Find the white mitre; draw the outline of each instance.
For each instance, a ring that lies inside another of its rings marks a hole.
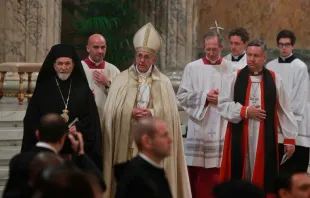
[[[159,34],[156,30],[151,23],[148,23],[138,30],[134,36],[133,41],[134,46],[136,51],[142,51],[149,52],[155,55],[157,53],[161,46],[162,42],[162,40]]]

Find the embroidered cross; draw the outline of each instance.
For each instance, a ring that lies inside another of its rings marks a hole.
[[[250,100],[252,104],[257,104],[259,100],[259,98],[254,96],[252,96],[251,95]]]

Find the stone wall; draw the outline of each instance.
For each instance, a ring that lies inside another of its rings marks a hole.
[[[0,0],[0,7],[0,63],[5,62],[43,62],[51,47],[55,44],[60,43],[61,23],[61,4],[62,0]],[[13,90],[18,88],[18,75],[8,72],[5,77],[4,90]],[[33,75],[33,80],[35,80],[37,75]],[[26,80],[26,75],[24,79]]]
[[[199,38],[209,29],[209,27],[214,25],[214,20],[218,20],[225,29],[224,33],[228,35],[229,30],[238,26],[242,26],[248,29],[251,37],[257,37],[265,40],[270,48],[276,48],[276,43],[275,39],[278,32],[282,29],[290,29],[294,31],[297,37],[297,41],[296,48],[309,48],[310,44],[310,30],[307,26],[310,22],[310,0],[293,0],[295,1],[287,0],[256,0],[248,1],[236,0],[232,1],[220,0],[198,0],[197,6],[201,9],[199,9],[198,19],[200,28],[199,31]]]
[[[203,54],[203,46],[202,37],[207,30],[214,25],[216,19],[225,30],[222,33],[226,40],[226,47],[228,47],[228,32],[233,28],[239,26],[245,27],[249,32],[251,36],[261,38],[265,40],[268,47],[272,49],[276,48],[275,37],[280,30],[286,28],[293,30],[296,34],[297,38],[296,48],[303,49],[310,47],[310,29],[305,25],[310,23],[310,0],[298,0],[294,1],[286,0],[257,0],[249,1],[235,0],[233,1],[219,0],[149,0],[139,0],[137,4],[139,11],[140,26],[148,22],[152,22],[159,31],[163,39],[163,45],[159,53],[159,57],[158,64],[164,72],[166,72],[172,79],[176,79],[181,73],[187,63],[199,57]],[[270,50],[273,58],[273,50]]]
[[[51,46],[60,42],[61,18],[61,0],[0,0],[0,29],[3,31],[0,31],[0,62],[41,62],[43,61]]]
[[[185,65],[184,64],[191,61],[193,57],[196,53],[193,48],[196,44],[196,34],[195,27],[197,23],[197,13],[194,9],[194,0],[154,0],[150,1],[142,0],[138,0],[137,6],[139,9],[139,21],[140,27],[148,22],[151,22],[159,32],[163,41],[163,45],[158,55],[158,65],[163,71],[168,72],[183,69]]]

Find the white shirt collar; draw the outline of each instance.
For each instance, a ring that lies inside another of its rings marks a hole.
[[[285,57],[280,56],[280,58],[284,61],[288,58],[292,56],[293,54],[292,52],[289,56]]]
[[[44,142],[40,142],[36,143],[37,148],[38,147],[45,148],[51,150],[55,153],[57,154],[58,153],[57,150],[48,144]]]
[[[244,50],[243,54],[242,54],[238,56],[234,56],[231,54],[234,59],[237,59],[241,56],[245,55],[246,52]]]
[[[222,57],[220,56],[214,61],[210,60],[207,56],[205,57],[213,64],[214,64]]]
[[[89,60],[97,66],[101,64],[104,60],[102,60],[102,61],[98,63],[92,60],[90,56],[88,56]]]
[[[152,160],[148,157],[142,153],[139,153],[138,155],[153,166],[160,169],[163,169],[163,167],[159,165]]]
[[[139,76],[144,78],[148,78],[146,77],[150,76],[151,72],[153,68],[153,65],[149,68],[147,72],[144,73],[140,72],[137,66],[137,63],[136,65],[136,70]]]

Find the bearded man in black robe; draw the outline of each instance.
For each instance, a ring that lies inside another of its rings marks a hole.
[[[43,64],[39,73],[33,95],[29,103],[24,120],[24,131],[21,151],[26,152],[36,145],[37,139],[35,133],[38,128],[40,117],[48,113],[55,113],[60,114],[68,122],[69,131],[77,131],[83,134],[85,152],[90,157],[100,170],[102,170],[102,142],[100,122],[99,116],[93,94],[90,89],[80,60],[73,46],[63,44],[59,44],[52,47]],[[69,155],[73,153],[71,148],[70,141],[67,140],[61,152],[61,154]],[[70,126],[71,122],[78,120],[73,126]]]

